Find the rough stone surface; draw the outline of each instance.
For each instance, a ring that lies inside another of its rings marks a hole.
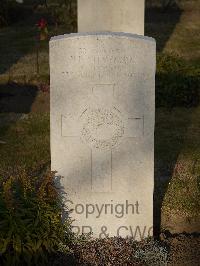
[[[60,36],[52,38],[50,42],[51,107],[51,154],[52,170],[56,170],[62,176],[61,183],[68,196],[68,206],[74,219],[74,231],[81,233],[93,232],[95,237],[114,236],[128,236],[140,239],[152,234],[153,216],[154,147],[155,85],[155,41],[151,38],[144,37],[131,34],[113,33],[100,33],[96,34],[73,34]]]
[[[78,31],[81,32],[103,31],[120,32],[134,33],[135,34],[144,35],[144,0],[83,0],[78,0]]]

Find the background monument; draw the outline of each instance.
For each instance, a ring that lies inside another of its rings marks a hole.
[[[93,32],[102,31],[121,32],[132,33],[142,35],[144,35],[144,13],[145,7],[144,0],[78,0],[78,32]]]

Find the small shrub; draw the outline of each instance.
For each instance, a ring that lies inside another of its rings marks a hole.
[[[172,107],[177,106],[190,107],[199,105],[200,95],[200,86],[199,88],[200,80],[200,68],[193,66],[191,66],[178,56],[171,54],[162,54],[157,56],[157,63],[156,86],[156,107]]]
[[[33,176],[29,176],[24,172],[22,172],[18,175],[0,179],[0,261],[0,265],[45,265],[50,255],[55,254],[58,252],[68,252],[67,241],[65,231],[67,224],[63,224],[61,220],[62,207],[58,193],[54,185],[54,176],[50,172],[41,178],[37,178]]]
[[[54,4],[48,6],[48,13],[49,13],[53,23],[54,25],[55,23],[56,27],[60,25],[65,25],[69,32],[75,32],[77,27],[77,10],[76,1],[72,0],[67,0],[69,1],[63,0],[61,0],[59,4],[58,3]]]

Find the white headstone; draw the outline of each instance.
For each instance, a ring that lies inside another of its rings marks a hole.
[[[156,48],[154,39],[131,34],[115,33],[108,33],[94,34],[73,34],[55,37],[51,39],[50,44],[51,107],[51,156],[52,170],[56,170],[62,177],[62,185],[68,196],[67,206],[74,211],[70,214],[74,220],[74,231],[86,233],[92,231],[95,237],[113,236],[132,237],[138,240],[152,234],[153,218],[154,153],[154,149],[155,61]]]
[[[144,18],[145,0],[78,0],[78,32],[91,32],[100,31],[123,32],[132,33],[142,35],[144,35]]]

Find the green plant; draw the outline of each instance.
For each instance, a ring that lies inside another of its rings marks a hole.
[[[57,190],[54,185],[54,176],[51,172],[47,173],[42,177],[37,178],[31,175],[27,175],[25,171],[20,171],[19,174],[0,179],[0,261],[0,265],[45,265],[51,255],[60,252],[60,248],[62,245],[62,253],[64,245],[66,253],[68,251],[66,243],[66,233],[65,233],[67,224],[62,223],[61,219],[62,209],[62,203]]]
[[[53,22],[57,29],[59,25],[65,25],[67,29],[68,28],[70,32],[74,32],[76,31],[77,23],[77,18],[76,9],[77,9],[75,0],[61,0],[57,3],[53,3],[50,5],[49,5],[47,9],[53,21]]]

